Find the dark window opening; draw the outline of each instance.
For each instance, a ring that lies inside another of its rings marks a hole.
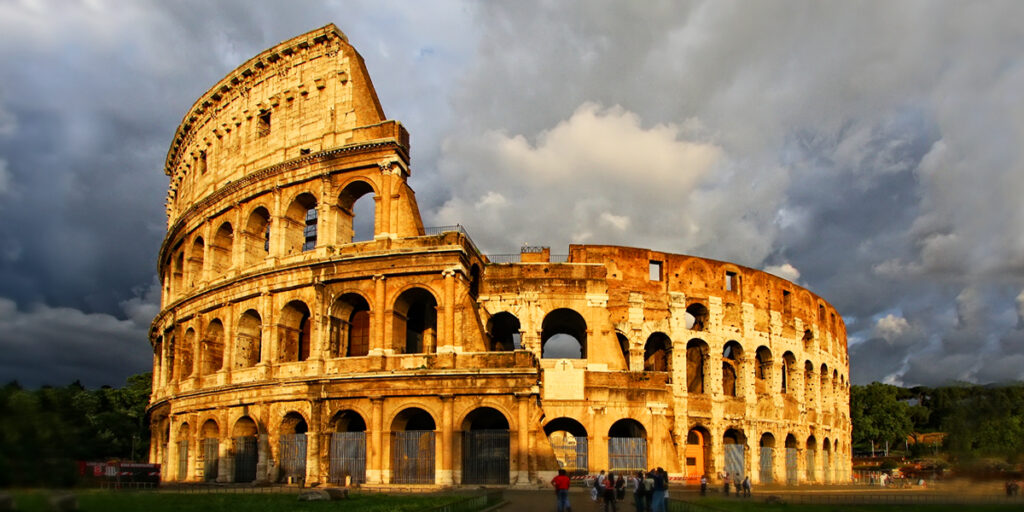
[[[317,222],[318,214],[315,206],[307,209],[305,217],[304,236],[304,240],[302,248],[303,251],[308,251],[314,249],[316,245],[317,235]]]
[[[257,137],[264,137],[270,134],[271,126],[271,112],[264,110],[259,115],[257,119],[257,132],[256,130]]]
[[[735,272],[727,271],[725,279],[725,287],[726,291],[736,291],[738,287],[738,277]]]

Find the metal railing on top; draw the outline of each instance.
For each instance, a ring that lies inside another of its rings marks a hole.
[[[482,254],[478,247],[472,239],[465,227],[460,224],[454,225],[436,226],[424,227],[424,236],[430,236],[437,235],[448,232],[455,232],[463,234],[469,243],[476,251],[478,253]]]
[[[521,263],[521,259],[522,253],[515,253],[513,254],[487,254],[486,257],[490,263]],[[549,257],[549,263],[567,263],[569,259],[569,254],[551,254]]]

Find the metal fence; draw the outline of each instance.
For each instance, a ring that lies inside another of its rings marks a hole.
[[[796,448],[786,448],[785,455],[786,480],[789,485],[796,485],[798,482],[798,452]]]
[[[584,437],[571,438],[567,436],[557,440],[549,438],[554,453],[557,461],[561,469],[565,469],[570,475],[586,475],[588,471],[588,438]]]
[[[400,431],[392,433],[392,482],[403,484],[433,484],[435,477],[435,436],[433,431]]]
[[[745,475],[745,462],[744,445],[740,444],[724,444],[725,458],[725,471],[735,477]]]
[[[279,457],[282,477],[293,482],[304,481],[306,473],[306,461],[307,437],[305,433],[289,434],[280,436],[279,445]]]
[[[808,449],[806,452],[806,467],[805,465],[806,479],[807,481],[812,482],[816,481],[816,477],[814,468],[815,456],[815,451]]]
[[[759,459],[760,469],[759,479],[761,484],[767,484],[774,483],[773,467],[774,465],[774,451],[772,447],[765,446],[760,448],[760,455]]]
[[[257,475],[258,451],[258,441],[256,437],[235,437],[233,440],[234,464],[234,482],[250,482],[255,481]]]
[[[219,440],[216,438],[206,438],[201,441],[201,454],[203,458],[203,462],[202,466],[203,472],[203,480],[209,482],[216,481],[218,476],[219,458]]]
[[[366,479],[365,473],[366,461],[366,439],[365,432],[336,432],[331,435],[330,454],[330,467],[329,480],[333,483],[344,484],[346,477],[351,477],[351,483],[365,483]]]
[[[510,439],[508,430],[478,430],[463,432],[463,483],[474,484],[507,485],[509,481],[510,471]]]
[[[188,443],[187,439],[182,441],[178,441],[178,480],[183,481],[187,479],[188,457]]]
[[[626,472],[633,473],[647,468],[647,447],[645,438],[623,437],[611,437],[608,442],[609,470],[617,472]]]

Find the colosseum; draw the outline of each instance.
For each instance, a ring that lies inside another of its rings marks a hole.
[[[150,330],[153,359],[150,460],[162,464],[164,482],[348,483],[366,485],[533,485],[548,481],[560,467],[576,474],[664,467],[675,480],[748,474],[753,482],[787,484],[840,482],[850,478],[849,367],[844,323],[836,310],[819,296],[778,276],[726,262],[639,248],[570,244],[566,255],[552,254],[548,247],[526,247],[512,255],[484,255],[461,226],[423,227],[410,177],[409,135],[400,123],[385,117],[362,58],[335,25],[329,25],[271,47],[238,67],[196,100],[178,127],[166,158],[168,230],[158,256],[163,305]]]

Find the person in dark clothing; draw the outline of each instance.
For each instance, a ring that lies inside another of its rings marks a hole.
[[[604,481],[602,498],[603,496],[604,512],[617,512],[616,496],[615,491],[615,484],[616,478],[614,472],[609,472]]]

